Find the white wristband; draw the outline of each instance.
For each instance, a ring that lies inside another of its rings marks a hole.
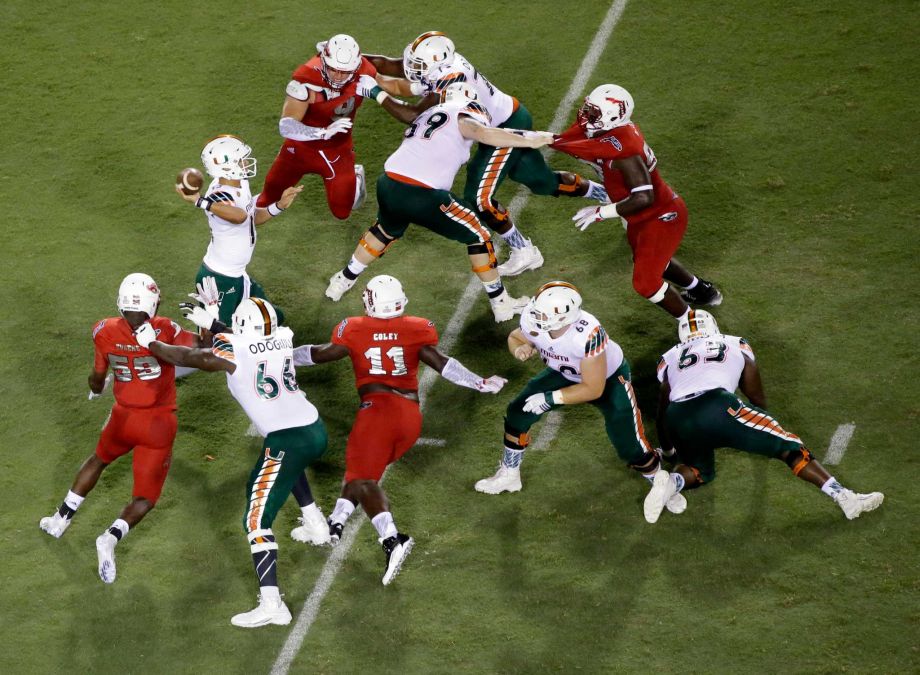
[[[268,205],[266,209],[269,215],[273,217],[280,215],[285,209],[281,208],[276,202]]]
[[[388,98],[389,98],[389,94],[385,91],[382,90],[380,93],[379,92],[375,98],[377,102],[377,103],[382,105],[384,101]]]
[[[552,393],[552,398],[554,405],[564,405],[564,401],[563,396],[561,390],[554,390]]]
[[[212,202],[208,199],[200,197],[196,200],[195,206],[203,210],[207,211],[211,211]]]
[[[616,203],[610,203],[599,207],[599,215],[604,219],[608,219],[616,217],[619,217],[616,206]]]

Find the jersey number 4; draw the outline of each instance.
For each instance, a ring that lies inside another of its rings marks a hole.
[[[385,355],[392,363],[394,367],[389,371],[384,368],[382,347],[372,347],[364,352],[364,356],[369,360],[371,367],[367,373],[371,375],[385,375],[398,376],[405,375],[409,372],[406,367],[403,347],[399,346],[394,346],[387,350]]]

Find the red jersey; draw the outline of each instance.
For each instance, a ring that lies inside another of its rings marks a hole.
[[[419,364],[419,350],[426,345],[438,345],[438,335],[433,323],[427,319],[410,316],[402,316],[386,319],[365,316],[345,318],[333,331],[331,341],[348,348],[356,379],[356,387],[372,383],[380,383],[400,389],[418,390],[417,372]]]
[[[630,195],[623,178],[622,172],[613,167],[613,161],[637,155],[643,158],[650,174],[655,197],[653,204],[647,208],[629,216],[625,216],[629,223],[641,222],[660,215],[674,208],[672,202],[678,197],[671,187],[662,179],[657,168],[657,160],[654,153],[647,143],[638,127],[633,122],[620,126],[594,137],[588,138],[579,124],[575,123],[551,144],[554,149],[595,164],[602,172],[604,186],[613,202],[621,201]]]
[[[305,125],[313,127],[328,127],[334,120],[347,117],[353,119],[363,100],[357,93],[357,85],[360,75],[365,74],[376,77],[376,69],[367,58],[363,57],[355,75],[343,88],[338,90],[331,88],[324,78],[322,71],[323,63],[318,54],[296,69],[291,78],[306,85],[315,95],[315,99],[309,106],[301,121]],[[294,143],[307,143],[311,149],[322,149],[339,145],[346,141],[351,142],[352,131],[348,130],[324,141],[294,141]]]
[[[112,317],[101,320],[93,328],[93,338],[95,349],[94,371],[104,372],[111,368],[114,375],[114,395],[117,405],[133,408],[149,408],[165,406],[176,408],[175,370],[173,365],[159,362],[149,350],[138,345],[128,322],[123,317]],[[184,330],[176,323],[165,317],[155,316],[150,321],[157,333],[157,339],[167,344],[194,346],[197,342],[197,335]]]

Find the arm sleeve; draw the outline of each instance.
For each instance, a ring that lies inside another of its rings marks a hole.
[[[312,351],[313,345],[307,345],[297,346],[293,351],[293,366],[311,366],[315,365],[312,356]]]
[[[447,380],[457,385],[473,389],[479,389],[477,384],[483,381],[484,378],[469,370],[458,361],[451,357],[447,362],[442,370],[441,375]]]
[[[290,117],[282,117],[279,122],[279,132],[282,137],[292,140],[299,141],[305,141],[322,140],[322,129],[318,127],[310,127]]]

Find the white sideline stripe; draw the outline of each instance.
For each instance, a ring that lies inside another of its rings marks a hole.
[[[447,442],[446,439],[421,437],[417,441],[415,445],[418,446],[432,446],[441,447],[446,446]]]
[[[855,431],[856,425],[852,422],[839,425],[831,438],[824,464],[833,465],[839,464],[843,457]]]
[[[271,675],[286,675],[305,638],[316,618],[321,604],[353,545],[357,531],[366,519],[362,511],[346,525],[342,538],[329,556],[312,591],[308,597],[271,670]],[[549,130],[555,133],[561,130],[574,102],[581,94],[608,42],[611,34],[626,6],[628,0],[614,0],[607,12],[568,90],[557,108]],[[481,283],[477,277],[472,276],[439,342],[440,347],[448,353],[452,350],[481,290]],[[438,374],[432,369],[428,368],[422,375],[419,388],[420,408],[424,412],[427,396]],[[522,210],[529,200],[530,192],[522,185],[509,205],[509,210],[514,218]],[[387,472],[383,473],[380,484],[384,481]]]
[[[563,419],[562,413],[556,409],[547,414],[538,436],[534,442],[528,449],[529,452],[546,450],[549,445],[555,438],[558,432]]]

